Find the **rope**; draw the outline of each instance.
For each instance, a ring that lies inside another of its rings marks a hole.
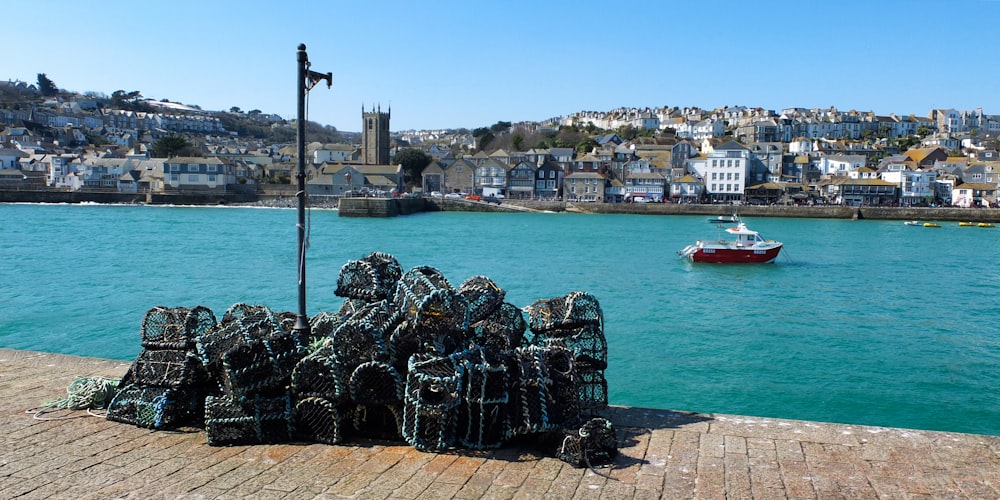
[[[97,409],[105,409],[114,397],[121,379],[98,376],[88,377],[78,376],[67,388],[67,396],[43,403],[40,407],[26,410],[26,413],[31,414],[38,420],[58,420],[83,415],[67,415],[59,417],[45,417],[45,415],[60,410],[87,410],[87,415],[104,418],[104,414],[91,411]]]

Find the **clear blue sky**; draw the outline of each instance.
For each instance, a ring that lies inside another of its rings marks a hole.
[[[606,111],[619,107],[696,106],[708,109],[728,105],[758,106],[776,110],[788,107],[825,107],[924,116],[933,108],[982,109],[989,114],[1000,114],[995,28],[1000,19],[999,0],[698,1],[444,1],[390,0],[249,2],[212,0],[71,2],[45,0],[20,6],[15,17],[5,16],[6,53],[0,58],[0,78],[37,82],[37,73],[44,73],[61,88],[81,92],[139,91],[146,97],[198,105],[207,110],[255,109],[293,119],[296,114],[296,49],[305,42],[313,71],[334,74],[334,87],[318,86],[310,93],[308,119],[347,131],[361,130],[361,106],[392,108],[391,130],[477,127],[501,121],[542,120],[583,110]]]

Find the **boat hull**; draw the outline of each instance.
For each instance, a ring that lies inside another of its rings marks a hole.
[[[693,262],[706,263],[769,263],[774,261],[778,256],[782,247],[783,246],[779,245],[764,249],[743,249],[709,248],[707,247],[699,248],[689,254],[689,258]]]

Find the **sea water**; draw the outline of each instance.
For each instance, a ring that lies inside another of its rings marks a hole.
[[[343,300],[333,294],[341,265],[377,250],[394,255],[404,269],[424,265],[439,269],[455,285],[474,275],[487,275],[506,291],[507,301],[520,307],[578,290],[594,294],[603,308],[609,352],[609,402],[618,405],[1000,435],[1000,266],[1000,230],[943,223],[941,229],[907,226],[898,221],[756,218],[747,223],[766,237],[786,244],[776,263],[757,265],[692,264],[675,253],[697,239],[718,239],[720,229],[701,216],[593,215],[554,213],[425,213],[393,218],[342,218],[333,210],[308,211],[307,314],[337,310]],[[132,360],[141,350],[139,332],[144,313],[154,306],[211,308],[218,317],[233,303],[262,304],[278,311],[296,311],[298,294],[296,211],[284,209],[75,205],[0,205],[0,347]]]

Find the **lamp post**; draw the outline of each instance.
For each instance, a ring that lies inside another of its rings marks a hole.
[[[306,94],[317,84],[321,81],[326,80],[328,88],[332,87],[332,73],[321,74],[309,70],[309,64],[305,44],[299,44],[297,52],[297,61],[298,65],[296,89],[297,95],[297,164],[298,168],[297,177],[298,191],[297,225],[298,243],[297,249],[298,269],[298,311],[293,329],[302,339],[309,334],[310,328],[306,311],[306,270],[305,261],[306,239],[305,216],[306,194],[305,147],[305,102]]]

